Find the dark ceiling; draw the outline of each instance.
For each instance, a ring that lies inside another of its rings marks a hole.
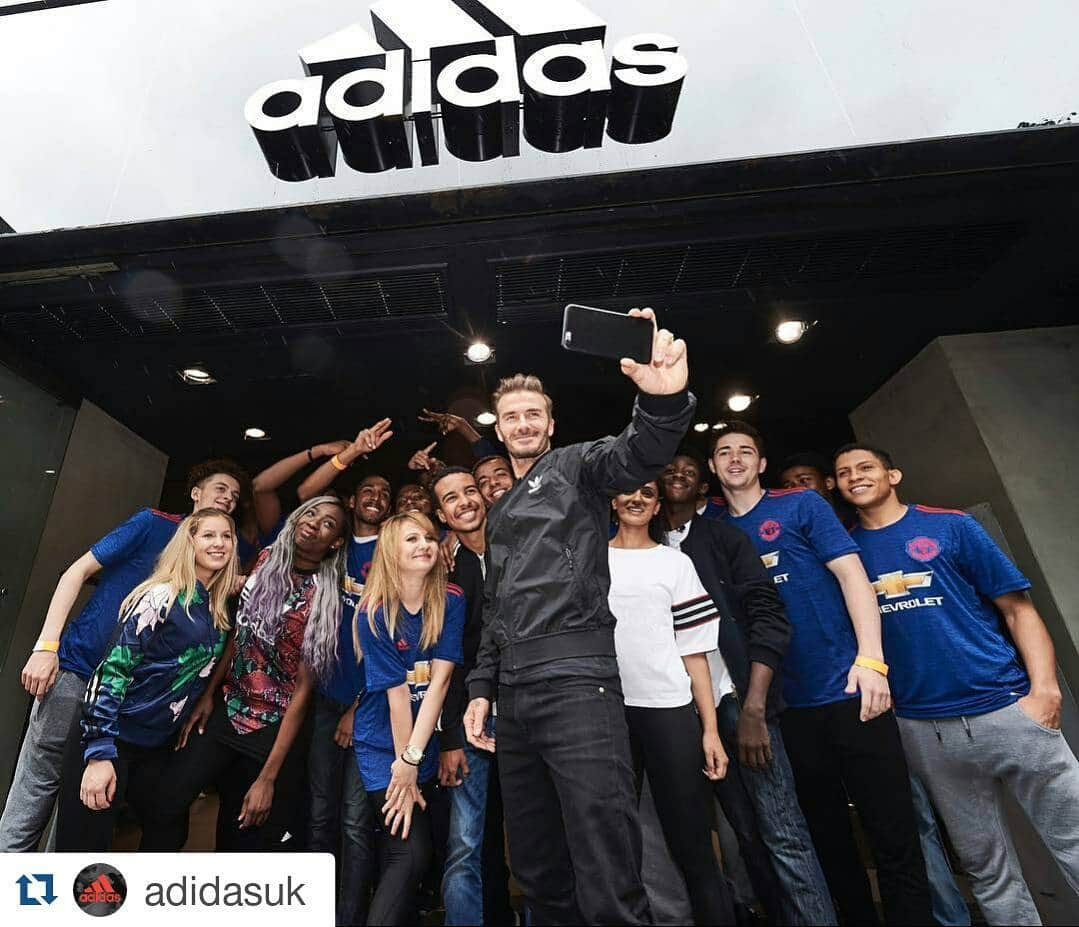
[[[1062,127],[390,199],[350,202],[0,238],[0,341],[7,361],[70,402],[86,396],[173,457],[174,472],[204,455],[231,454],[255,466],[316,441],[347,436],[381,416],[393,416],[397,435],[384,460],[392,470],[432,435],[414,419],[421,406],[478,410],[497,376],[524,369],[543,375],[556,399],[557,440],[568,442],[618,430],[626,420],[633,392],[612,363],[564,353],[559,346],[562,306],[571,301],[618,309],[649,304],[690,346],[692,386],[709,423],[728,417],[724,397],[735,387],[761,396],[748,414],[770,437],[774,457],[809,446],[827,450],[848,436],[847,414],[937,335],[1075,323],[1079,280],[1076,192],[1079,127]],[[791,348],[773,343],[771,329],[783,315],[818,321],[806,339]],[[492,366],[465,366],[462,353],[473,334],[491,340],[497,353]],[[181,383],[175,371],[196,361],[209,366],[219,383],[198,389]],[[242,430],[254,424],[270,432],[268,442],[243,442]]]

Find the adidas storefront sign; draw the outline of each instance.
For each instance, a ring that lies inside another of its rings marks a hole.
[[[615,43],[609,63],[605,49],[606,23],[573,0],[381,0],[370,7],[375,37],[358,23],[305,47],[298,53],[307,76],[276,81],[259,88],[248,100],[244,111],[272,173],[282,180],[298,181],[335,175],[338,145],[345,162],[356,171],[372,172],[440,163],[440,139],[450,154],[468,162],[520,155],[520,137],[537,150],[554,153],[601,147],[606,137],[628,144],[655,142],[670,133],[687,65],[673,38],[660,34],[636,34]]]

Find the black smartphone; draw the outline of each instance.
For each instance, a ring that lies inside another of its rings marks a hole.
[[[624,313],[574,304],[565,306],[562,336],[562,345],[566,350],[616,359],[629,358],[639,363],[648,363],[652,355],[654,322],[648,319],[630,316]]]

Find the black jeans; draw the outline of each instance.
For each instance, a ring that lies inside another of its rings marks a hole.
[[[639,795],[643,774],[647,773],[654,803],[668,849],[685,880],[695,924],[734,925],[735,919],[731,898],[717,862],[711,839],[712,808],[709,781],[703,774],[702,730],[695,708],[692,703],[676,708],[625,707],[632,759]]]
[[[339,747],[334,739],[336,728],[347,707],[319,694],[315,702],[310,749],[308,755],[308,781],[310,797],[310,811],[308,823],[308,851],[333,853],[338,868],[336,919],[338,925],[363,924],[366,920],[374,868],[373,833],[375,818],[370,809],[353,749]]]
[[[378,823],[375,829],[380,874],[367,917],[367,927],[379,927],[418,923],[417,905],[422,881],[429,865],[432,851],[431,819],[428,814],[418,806],[414,806],[408,838],[402,840],[399,827],[396,835],[392,835],[384,823],[382,809],[386,799],[386,790],[368,793],[367,797],[371,813]],[[434,781],[420,787],[429,806],[434,796]]]
[[[187,840],[189,807],[207,785],[216,784],[220,800],[216,831],[216,851],[221,852],[249,852],[292,849],[294,844],[282,842],[285,834],[297,826],[297,808],[304,798],[303,790],[307,740],[303,734],[297,737],[282,766],[274,785],[273,799],[268,819],[260,826],[240,829],[238,820],[246,794],[260,773],[278,728],[245,735],[266,746],[262,756],[239,750],[222,701],[218,699],[203,734],[193,730],[184,749],[177,753],[161,787],[161,795],[154,809],[154,819],[145,823],[140,851],[179,851]]]
[[[86,767],[78,715],[69,734],[63,760],[60,790],[58,795],[56,829],[56,850],[61,852],[84,851],[106,851],[111,849],[117,810],[126,798],[145,828],[147,804],[153,800],[154,793],[167,778],[167,769],[172,752],[171,743],[155,748],[145,748],[116,740],[118,756],[112,761],[116,774],[116,786],[113,800],[107,809],[96,811],[89,809],[80,799],[81,781]]]
[[[650,924],[651,916],[641,878],[641,840],[627,727],[619,679],[585,682],[570,677],[499,688],[497,737],[499,768],[512,868],[525,897],[534,924]]]
[[[934,924],[927,876],[912,801],[908,771],[895,716],[890,712],[864,723],[859,720],[860,697],[811,708],[787,709],[781,720],[782,732],[795,777],[797,792],[823,869],[842,918],[846,924],[877,924],[878,920],[867,876],[858,854],[850,822],[848,799],[855,804],[875,856],[884,917],[889,925]]]

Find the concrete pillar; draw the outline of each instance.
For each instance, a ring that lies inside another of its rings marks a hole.
[[[159,502],[168,457],[91,403],[84,401],[79,408],[56,481],[56,485],[15,624],[8,653],[0,672],[0,702],[6,709],[0,716],[0,796],[7,796],[32,698],[21,687],[19,674],[35,641],[59,577],[68,565],[88,550],[93,543],[140,508]],[[74,618],[93,590],[85,586],[69,617]]]
[[[1074,751],[1079,749],[1079,717],[1072,694],[1079,689],[1079,497],[1071,478],[1079,469],[1079,326],[943,337],[936,339],[849,416],[857,438],[889,449],[905,474],[900,493],[906,501],[970,510],[991,533],[1002,535],[1007,550],[1033,584],[1031,596],[1052,634],[1065,691],[1065,734]],[[1015,806],[1010,814],[1025,873],[1046,923],[1079,923],[1079,900],[1070,890]]]

